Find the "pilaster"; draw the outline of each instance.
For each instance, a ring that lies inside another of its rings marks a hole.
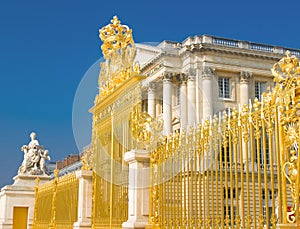
[[[74,223],[74,229],[84,229],[91,228],[92,208],[92,198],[91,200],[92,192],[92,171],[88,170],[81,170],[76,172],[76,176],[79,181],[79,185],[78,190],[79,188],[78,197],[78,221]]]
[[[148,223],[149,211],[149,200],[150,172],[149,168],[150,158],[150,153],[146,150],[132,150],[125,153],[124,157],[124,161],[128,163],[129,167],[129,177],[128,196],[129,200],[128,205],[128,220],[122,224],[122,228],[126,229],[141,228],[145,228]]]

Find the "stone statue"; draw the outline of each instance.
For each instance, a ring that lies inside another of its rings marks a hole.
[[[45,175],[46,173],[46,160],[50,160],[50,158],[48,155],[48,150],[44,150],[44,147],[39,145],[39,143],[37,139],[36,138],[36,133],[32,132],[30,135],[31,140],[28,145],[23,145],[21,149],[24,153],[24,158],[22,164],[19,169],[18,174],[39,175]]]
[[[46,160],[51,160],[49,155],[48,154],[48,150],[45,150],[44,152],[40,154],[41,159],[40,160],[40,170],[44,173],[42,174],[46,174]]]

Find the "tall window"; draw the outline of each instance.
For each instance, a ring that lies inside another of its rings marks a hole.
[[[261,100],[261,95],[264,91],[265,93],[266,88],[266,84],[265,82],[261,82],[255,81],[255,97],[259,100]]]
[[[230,99],[231,98],[230,93],[231,95],[230,90],[230,80],[229,78],[219,77],[218,80],[219,94],[219,98],[226,98]]]

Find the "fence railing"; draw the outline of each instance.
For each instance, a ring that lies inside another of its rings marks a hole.
[[[287,56],[274,65],[272,72],[274,76],[274,81],[278,83],[273,92],[263,94],[261,102],[255,99],[253,104],[245,105],[236,109],[231,109],[199,124],[196,128],[192,127],[186,132],[176,132],[159,144],[157,148],[151,154],[151,200],[149,221],[154,228],[276,228],[280,225],[289,225],[283,228],[290,228],[295,223],[300,222],[299,202],[300,186],[299,171],[300,167],[299,150],[300,139],[299,135],[300,131],[299,115],[300,109],[300,81],[298,77],[300,72],[300,64],[296,58],[287,51]]]
[[[36,195],[33,228],[36,229],[56,228],[57,229],[73,229],[73,224],[77,221],[78,217],[78,181],[75,172],[58,178],[58,171],[56,171],[56,177],[51,181],[36,188]]]

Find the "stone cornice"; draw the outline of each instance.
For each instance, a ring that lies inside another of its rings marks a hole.
[[[141,70],[140,70],[142,74],[146,74],[147,75],[149,70],[154,67],[155,68],[154,66],[159,62],[165,57],[178,57],[180,56],[172,53],[162,52],[160,53],[155,57],[147,63],[141,67]]]
[[[141,67],[141,72],[147,74],[150,69],[159,62],[166,56],[177,56],[181,58],[188,56],[197,52],[213,52],[218,54],[222,53],[237,56],[248,57],[253,58],[266,59],[272,61],[272,62],[277,61],[280,59],[286,50],[290,50],[293,55],[300,56],[300,50],[294,49],[289,49],[284,47],[280,47],[271,45],[255,43],[253,42],[230,39],[207,35],[197,36],[189,37],[182,42],[177,43],[173,42],[178,49],[176,52],[168,52],[167,50],[163,50],[155,57],[145,65]]]
[[[243,49],[231,47],[221,46],[210,44],[198,44],[193,46],[194,47],[193,49],[187,48],[186,51],[182,52],[180,56],[182,57],[187,54],[185,53],[188,52],[203,52],[208,51],[212,52],[219,53],[229,54],[237,56],[250,57],[264,59],[272,60],[273,61],[278,61],[282,56],[282,54],[269,53],[263,52],[258,52],[254,50]]]

